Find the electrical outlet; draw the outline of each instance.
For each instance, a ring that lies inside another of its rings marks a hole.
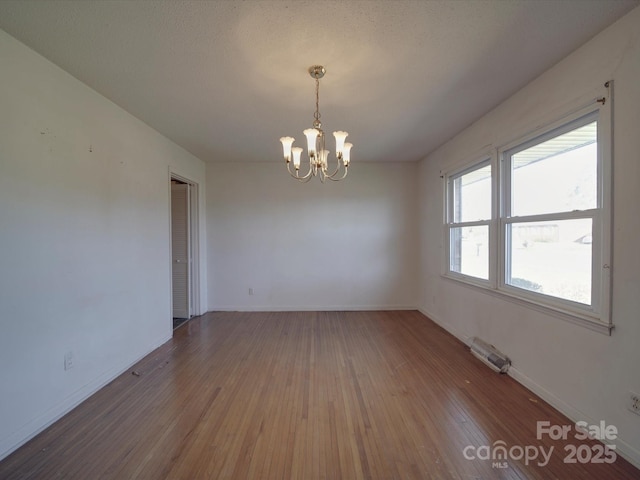
[[[249,288],[248,290],[248,294],[251,295],[255,294],[254,293],[254,292],[253,288]]]
[[[68,351],[64,356],[64,369],[65,371],[70,369],[73,368],[74,362],[73,356],[73,352],[72,351]]]
[[[629,392],[629,402],[628,406],[629,410],[636,414],[640,415],[640,395],[637,394],[632,392]]]

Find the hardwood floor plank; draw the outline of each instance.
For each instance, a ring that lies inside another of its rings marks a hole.
[[[540,479],[567,478],[624,480],[640,478],[640,472],[620,457],[614,464],[566,464],[564,447],[571,442],[536,438],[536,421],[547,420],[553,425],[571,425],[570,421],[508,376],[497,375],[472,356],[465,346],[418,312],[213,312],[193,320],[176,330],[172,339],[0,463],[0,479],[248,479]],[[500,469],[490,460],[466,460],[464,448],[490,447],[498,442],[508,446],[534,446],[553,450],[547,465],[510,457]],[[598,443],[586,440],[589,449]]]

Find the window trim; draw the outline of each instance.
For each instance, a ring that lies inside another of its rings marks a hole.
[[[614,327],[611,315],[611,274],[613,222],[612,195],[613,146],[612,111],[612,82],[607,82],[605,97],[591,98],[588,103],[575,108],[565,108],[565,114],[543,124],[514,140],[475,156],[473,160],[442,174],[444,190],[444,254],[442,274],[445,278],[475,287],[491,294],[609,335]],[[509,163],[504,155],[526,149],[586,124],[593,120],[598,121],[597,138],[598,157],[597,164],[597,208],[580,211],[510,217],[510,207],[507,203],[510,197]],[[507,284],[507,225],[527,221],[554,219],[591,219],[593,236],[592,252],[591,305],[587,306],[577,302],[520,288]],[[489,221],[452,223],[452,179],[491,164],[492,196],[492,217]],[[451,228],[476,225],[489,225],[489,279],[485,280],[450,270],[451,253],[450,236]]]

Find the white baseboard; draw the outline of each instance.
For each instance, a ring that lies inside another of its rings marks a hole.
[[[103,387],[112,381],[154,350],[172,338],[170,334],[150,343],[148,347],[143,350],[145,353],[121,362],[116,366],[103,373],[86,385],[74,392],[57,405],[38,415],[16,431],[0,441],[0,461],[33,438],[65,415]]]
[[[518,382],[530,390],[572,421],[572,422],[585,421],[590,425],[598,425],[600,420],[591,419],[574,407],[570,405],[558,397],[512,366],[507,373]],[[640,452],[621,438],[619,436],[615,441],[606,443],[615,444],[617,453],[636,467],[640,469]],[[455,337],[469,345],[471,338],[454,329],[451,325],[429,312],[421,306],[418,310]]]
[[[279,312],[302,311],[383,311],[406,310],[416,310],[417,308],[413,305],[365,305],[313,306],[306,305],[304,306],[275,306],[271,305],[267,306],[239,305],[218,305],[208,307],[208,312],[222,311],[257,312]]]
[[[471,341],[471,337],[464,335],[459,331],[452,327],[450,323],[444,321],[437,316],[429,312],[423,307],[418,307],[418,310],[424,315],[430,319],[435,323],[446,330],[446,331],[463,342],[468,346],[470,345]]]
[[[574,423],[581,421],[585,421],[590,425],[599,425],[600,421],[589,417],[574,407],[568,404],[558,397],[512,366],[508,372],[510,376],[530,390],[572,421]],[[604,441],[603,443],[614,445],[616,446],[615,452],[628,461],[636,467],[640,469],[640,452],[618,436],[614,441]]]

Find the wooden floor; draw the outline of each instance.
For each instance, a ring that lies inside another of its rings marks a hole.
[[[210,313],[177,328],[172,339],[31,441],[0,463],[0,479],[211,479],[495,479],[639,479],[640,472],[620,457],[613,463],[564,464],[567,444],[584,445],[581,459],[600,448],[597,442],[536,440],[536,421],[549,421],[552,426],[572,423],[508,376],[496,374],[473,357],[465,346],[416,311],[398,312]],[[530,461],[517,457],[526,448],[554,450],[547,465],[541,466],[542,456]],[[512,453],[504,460],[465,459],[502,445]]]

